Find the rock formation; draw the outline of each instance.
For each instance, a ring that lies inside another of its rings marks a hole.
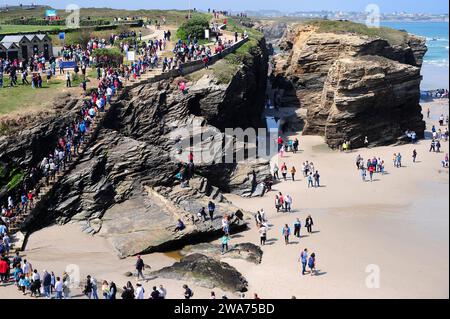
[[[220,288],[227,291],[234,292],[246,292],[248,284],[246,279],[233,267],[226,263],[221,262],[215,259],[199,254],[193,254],[185,257],[180,261],[171,266],[152,273],[152,275],[168,279],[173,279],[192,282],[199,286],[204,287],[209,289]]]
[[[220,236],[222,228],[221,219],[226,214],[233,216],[238,210],[221,194],[226,191],[248,197],[258,191],[257,185],[270,175],[269,163],[262,161],[229,163],[220,161],[224,156],[223,144],[217,142],[225,139],[224,128],[257,127],[261,118],[267,74],[267,69],[260,65],[268,65],[263,39],[238,66],[227,83],[220,81],[214,75],[206,75],[188,83],[188,93],[179,92],[177,84],[180,79],[172,79],[154,83],[143,83],[124,91],[111,108],[94,141],[74,167],[55,185],[45,202],[26,220],[22,230],[26,232],[35,230],[54,222],[62,223],[75,222],[80,224],[86,233],[104,236],[110,241],[120,257],[124,257],[141,253],[169,250]],[[77,111],[81,102],[75,100],[67,105],[66,113],[53,116],[31,128],[23,131],[19,137],[3,137],[0,146],[0,162],[19,165],[24,171],[41,160],[43,156],[52,151],[57,136]],[[194,154],[195,174],[188,187],[182,187],[176,177],[192,149]],[[201,207],[207,207],[209,200],[216,202],[216,218],[211,222],[198,221],[197,214]],[[245,230],[248,213],[243,212],[244,220],[234,218],[231,231]],[[184,221],[186,229],[180,232],[174,232],[178,218]],[[198,140],[192,127],[202,128],[204,136]],[[179,149],[180,142],[194,140],[193,144]],[[211,158],[205,158],[202,153],[209,153]]]
[[[378,37],[347,32],[333,33],[321,31],[319,24],[311,24],[294,26],[287,32],[280,45],[283,51],[276,59],[274,75],[274,85],[284,91],[284,105],[307,108],[306,126],[303,133],[324,135],[328,144],[334,148],[346,140],[351,141],[354,147],[362,146],[366,135],[372,145],[382,145],[394,142],[408,130],[415,130],[419,137],[423,137],[425,126],[420,113],[420,69],[426,49],[424,39],[398,31],[391,30],[397,38],[389,40]]]
[[[181,252],[182,255],[189,255],[194,253],[198,253],[212,258],[219,259],[223,258],[242,259],[255,264],[260,264],[262,259],[263,253],[262,249],[258,246],[254,244],[250,243],[245,243],[237,244],[231,247],[226,254],[222,255],[221,252],[221,248],[217,245],[212,244],[208,243],[202,243],[204,244],[199,244],[185,247]]]

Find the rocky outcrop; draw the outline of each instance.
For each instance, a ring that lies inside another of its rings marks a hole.
[[[248,284],[246,279],[233,267],[226,263],[221,262],[215,259],[199,254],[193,254],[185,257],[180,261],[171,266],[152,273],[154,275],[162,278],[193,282],[196,285],[210,289],[218,288],[232,292],[243,292],[247,291]]]
[[[392,143],[408,129],[415,129],[419,136],[423,136],[424,127],[420,113],[419,99],[420,95],[420,69],[426,49],[425,41],[421,38],[394,30],[398,38],[396,43],[377,37],[351,33],[337,33],[321,32],[316,24],[296,26],[289,30],[281,43],[283,52],[277,57],[273,76],[274,86],[282,90],[284,96],[283,105],[307,108],[306,124],[303,133],[325,135],[329,144],[334,147],[346,140],[352,141],[355,147],[362,146],[365,134],[374,145]],[[331,92],[338,92],[334,96],[339,108],[335,108],[333,115],[329,114],[330,104],[333,99]],[[381,127],[394,127],[386,136],[379,131]],[[342,65],[347,65],[356,64],[352,75]],[[344,128],[338,136],[333,137],[336,127]],[[369,118],[375,120],[376,124],[365,125]],[[378,110],[382,113],[374,119],[372,112]],[[346,124],[336,126],[336,121],[344,119]],[[364,106],[359,107],[356,101],[350,99],[364,101]],[[351,77],[346,83],[342,72]],[[399,125],[397,115],[405,116]],[[383,77],[384,81],[374,81],[374,77]],[[374,95],[373,99],[362,98],[370,94]],[[337,77],[339,81],[340,88],[335,86]],[[392,89],[382,88],[390,85],[392,80]],[[384,101],[383,109],[379,110],[379,105]],[[347,95],[347,101],[338,100]],[[370,62],[365,66],[361,59]],[[357,127],[365,130],[356,131]],[[358,85],[352,86],[355,81]],[[340,115],[335,113],[344,112]]]
[[[264,34],[267,42],[276,46],[283,37],[288,28],[288,23],[274,20],[259,20],[261,21],[255,21],[254,29],[255,28]]]
[[[423,136],[425,125],[422,119],[418,93],[421,79],[420,68],[405,64],[401,64],[383,57],[371,56],[365,56],[356,58],[340,59],[334,63],[330,70],[323,91],[320,111],[320,117],[325,118],[324,127],[326,142],[332,147],[337,147],[345,140],[349,140],[353,146],[362,146],[366,135],[370,144],[388,144],[393,142],[407,130],[414,130]]]
[[[232,217],[231,232],[240,231],[246,228],[246,220],[248,213],[240,211],[222,195],[225,191],[249,197],[259,191],[257,186],[271,174],[266,161],[225,161],[225,149],[222,143],[226,141],[234,145],[234,137],[226,138],[225,128],[240,125],[245,129],[258,124],[263,103],[266,78],[257,67],[266,60],[263,43],[259,48],[253,48],[249,57],[236,67],[228,83],[209,75],[188,83],[188,91],[183,93],[178,90],[178,82],[182,79],[172,79],[154,83],[143,83],[124,90],[103,121],[104,126],[97,131],[90,145],[69,171],[61,178],[46,197],[46,202],[41,204],[26,221],[21,230],[29,232],[53,223],[79,223],[84,232],[105,237],[110,241],[120,258],[141,253],[178,249],[184,246],[217,238],[222,234],[222,216],[227,215]],[[29,148],[37,147],[41,141],[46,141],[47,135],[42,133],[26,136],[27,141],[16,147],[18,154],[14,160],[24,164],[33,163],[52,150],[55,145],[49,142],[35,155],[26,156]],[[189,184],[182,187],[176,176],[183,170],[191,151],[194,155],[195,170]],[[58,133],[68,122],[60,118],[51,119],[42,126],[42,132],[54,132],[48,138],[54,142]],[[198,221],[197,214],[202,207],[207,207],[209,200],[216,204],[216,216],[213,221]],[[187,225],[183,231],[174,232],[179,218]],[[237,148],[232,150],[233,157],[241,149]],[[5,145],[11,145],[12,137]]]
[[[237,244],[231,247],[225,254],[221,254],[221,246],[208,243],[204,243],[202,244],[194,245],[185,247],[181,252],[182,255],[186,256],[194,253],[198,253],[212,258],[219,259],[223,258],[242,259],[255,264],[260,264],[262,260],[263,253],[262,249],[258,246],[254,244],[250,243],[245,243]]]

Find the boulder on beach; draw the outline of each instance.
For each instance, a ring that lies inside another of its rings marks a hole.
[[[186,256],[195,253],[202,254],[212,258],[219,259],[223,258],[242,259],[255,264],[260,264],[262,260],[263,253],[262,249],[258,246],[254,244],[250,243],[245,243],[237,244],[231,247],[228,252],[222,255],[220,246],[209,243],[204,243],[196,245],[187,246],[181,251],[181,255]]]
[[[246,279],[233,267],[226,263],[218,261],[218,260],[201,254],[195,253],[182,258],[181,261],[174,264],[173,265],[151,273],[153,275],[163,278],[191,282],[199,286],[211,289],[218,288],[232,292],[243,292],[247,291],[248,283]]]

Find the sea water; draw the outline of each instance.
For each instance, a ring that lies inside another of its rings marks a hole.
[[[422,69],[423,80],[421,86],[421,90],[430,90],[442,88],[449,89],[449,22],[382,22],[380,25],[400,30],[404,30],[412,34],[418,35],[425,38],[428,50],[424,58],[424,63]]]

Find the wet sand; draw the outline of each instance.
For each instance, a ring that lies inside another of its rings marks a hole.
[[[257,266],[241,260],[223,259],[238,269],[250,282],[248,296],[256,292],[263,298],[366,298],[449,298],[449,170],[441,168],[440,163],[449,148],[448,143],[442,142],[442,153],[428,153],[429,141],[425,140],[415,145],[390,146],[356,150],[348,153],[342,153],[329,150],[320,137],[308,136],[299,136],[301,152],[295,155],[290,153],[279,162],[285,161],[289,168],[294,164],[299,173],[297,182],[289,181],[276,184],[272,192],[261,198],[245,199],[230,195],[226,196],[236,205],[253,212],[264,207],[271,226],[268,235],[268,245],[263,248],[264,254],[262,264]],[[129,280],[123,273],[134,270],[134,258],[118,259],[109,243],[104,238],[82,234],[77,224],[47,228],[31,235],[25,255],[38,270],[46,269],[61,273],[69,263],[79,265],[82,277],[92,273],[99,280],[114,280],[120,288]],[[374,182],[363,183],[355,165],[355,158],[360,153],[366,160],[375,156],[385,160],[388,174],[382,176],[376,175]],[[303,225],[307,214],[313,215],[315,233],[297,240],[293,238],[289,247],[284,244],[281,234],[282,225],[288,223],[291,227],[296,218],[300,218]],[[300,252],[304,247],[316,253],[318,276],[301,276],[298,260]],[[306,180],[301,176],[301,163],[307,160],[312,161],[320,173],[323,187],[315,189],[308,189]],[[168,288],[168,298],[182,298],[183,291],[181,287],[184,283],[173,280],[156,279],[144,284],[147,296],[152,286],[162,284]],[[170,254],[155,254],[144,256],[144,261],[155,269],[170,265],[180,256],[174,252]],[[293,213],[275,213],[274,196],[279,191],[293,196]],[[424,110],[430,107],[433,119],[427,122],[428,129],[435,123],[441,113],[448,114],[448,100],[422,104]],[[242,242],[259,243],[259,236],[252,222],[248,231],[232,236],[231,244]],[[369,275],[366,271],[369,264],[374,269],[379,269],[380,288],[368,288],[365,281]],[[12,287],[1,287],[0,298],[22,298],[21,294]],[[393,168],[392,155],[399,152],[403,154],[404,168]],[[208,298],[211,290],[192,285],[196,298]],[[415,147],[418,153],[418,163],[412,163],[411,153]],[[215,288],[218,297],[225,293]],[[238,296],[227,292],[229,298]]]

